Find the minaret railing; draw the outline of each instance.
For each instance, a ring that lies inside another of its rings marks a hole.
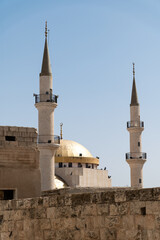
[[[144,122],[142,121],[128,121],[127,124],[127,128],[137,127],[141,127],[144,128]]]
[[[141,152],[129,152],[131,153],[126,153],[126,159],[147,159],[147,153]]]
[[[60,136],[56,135],[39,135],[38,138],[38,142],[39,144],[42,143],[44,144],[45,143],[49,144],[50,143],[60,144]]]
[[[35,99],[35,103],[44,102],[53,102],[57,103],[58,96],[57,95],[49,94],[51,93],[47,93],[45,94],[34,94]]]

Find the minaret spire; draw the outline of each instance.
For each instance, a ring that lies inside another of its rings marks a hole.
[[[139,105],[138,100],[137,92],[136,88],[135,75],[135,63],[133,63],[133,80],[132,91],[131,102],[130,106],[138,106]]]
[[[51,76],[52,74],[50,63],[49,53],[48,48],[47,35],[48,37],[47,21],[45,23],[45,43],[43,57],[42,65],[41,70],[40,76]]]

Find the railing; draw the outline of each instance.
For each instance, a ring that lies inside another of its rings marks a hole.
[[[132,152],[130,153],[126,153],[126,159],[147,159],[147,153],[142,152],[138,153]]]
[[[53,102],[57,103],[57,100],[58,96],[57,95],[53,95],[53,94],[47,92],[46,94],[33,94],[33,95],[35,98],[35,103],[44,102]]]
[[[142,121],[128,121],[127,124],[127,128],[138,127],[144,127],[144,122]]]
[[[38,138],[38,143],[51,143],[60,144],[60,136],[56,135],[39,135]]]

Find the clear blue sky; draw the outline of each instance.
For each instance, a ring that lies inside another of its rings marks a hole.
[[[39,81],[44,44],[44,30],[45,20],[48,20],[49,36],[49,48],[52,67],[54,86],[54,93],[59,95],[58,107],[55,112],[55,134],[59,134],[59,125],[62,121],[64,125],[63,131],[65,139],[75,140],[85,146],[93,155],[100,157],[100,168],[106,166],[112,178],[113,186],[126,186],[130,184],[129,166],[125,161],[125,153],[129,151],[129,134],[126,129],[126,122],[130,119],[129,110],[132,82],[132,61],[136,63],[136,82],[141,111],[141,118],[145,123],[145,130],[142,137],[142,151],[148,153],[148,160],[144,167],[144,187],[160,186],[160,154],[159,150],[160,144],[160,38],[160,2],[156,0],[69,0],[31,0],[0,0],[0,80],[1,84],[0,91],[0,125],[8,125],[37,127],[37,111],[34,106],[33,93],[38,93]]]

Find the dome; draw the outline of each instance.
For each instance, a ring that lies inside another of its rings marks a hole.
[[[60,147],[57,149],[55,157],[55,162],[57,163],[61,162],[66,163],[72,162],[73,163],[89,163],[99,165],[99,159],[93,157],[92,155],[85,147],[78,143],[74,141],[69,140],[65,140],[61,139],[60,142]]]
[[[64,180],[60,177],[55,175],[54,179],[55,181],[55,188],[57,189],[64,188],[68,186]]]
[[[60,140],[60,146],[56,152],[56,156],[61,157],[80,157],[78,156],[85,157],[89,157],[93,158],[93,156],[91,154],[85,147],[78,143],[74,141],[68,140],[62,140],[64,139]]]

